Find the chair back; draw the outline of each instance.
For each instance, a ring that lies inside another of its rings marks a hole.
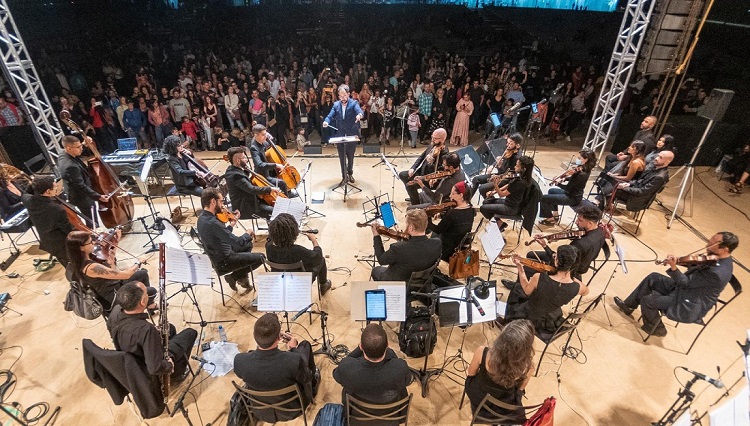
[[[356,398],[346,393],[345,402],[347,425],[351,426],[364,425],[370,425],[375,426],[408,424],[408,419],[410,404],[412,398],[412,394],[396,402],[384,404],[377,404],[367,403]]]
[[[299,261],[294,263],[289,263],[287,264],[271,262],[270,260],[266,259],[266,263],[272,272],[305,272],[303,261]]]
[[[407,295],[413,292],[432,292],[432,283],[435,272],[439,263],[439,259],[435,264],[424,270],[420,271],[412,272],[408,281],[407,282]]]
[[[478,424],[520,425],[525,423],[526,419],[526,412],[537,409],[543,404],[531,406],[518,406],[506,403],[488,394],[487,393],[472,415],[471,425]],[[500,413],[501,410],[507,412],[507,414]]]
[[[258,391],[239,386],[234,380],[232,383],[239,394],[241,403],[253,425],[260,421],[276,423],[274,422],[285,421],[295,419],[301,415],[306,426],[307,421],[302,397],[298,386],[294,384],[281,389],[269,391]]]
[[[537,337],[548,345],[562,336],[573,332],[577,327],[586,317],[590,312],[594,310],[601,301],[604,295],[602,293],[595,298],[582,312],[578,312],[574,311],[568,314],[564,321],[557,328],[553,334],[549,335],[544,334],[537,331],[536,333]]]

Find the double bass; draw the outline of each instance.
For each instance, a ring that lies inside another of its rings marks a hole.
[[[84,143],[92,152],[95,157],[88,160],[88,166],[93,190],[110,198],[108,201],[99,203],[105,209],[98,212],[105,227],[112,228],[128,224],[134,218],[134,205],[130,195],[116,195],[124,189],[124,184],[120,182],[119,178],[110,165],[103,161],[93,140],[87,137],[79,125],[72,120],[68,111],[64,110],[60,113],[60,118],[72,131],[80,134],[84,139]]]

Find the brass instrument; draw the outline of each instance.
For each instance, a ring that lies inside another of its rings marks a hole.
[[[169,333],[170,329],[167,317],[166,274],[165,261],[165,244],[160,242],[159,247],[159,301],[160,317],[159,322],[160,332],[164,349],[164,360],[170,360],[170,354],[168,349],[169,345]],[[170,378],[171,372],[167,372],[161,377],[162,389],[162,394],[164,399],[164,403],[167,404],[170,390]]]

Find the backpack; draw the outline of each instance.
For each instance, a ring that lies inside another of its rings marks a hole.
[[[344,407],[342,404],[332,403],[326,403],[319,411],[314,419],[313,426],[345,426],[344,411]]]
[[[399,331],[399,343],[400,349],[406,356],[416,358],[425,356],[432,353],[437,340],[437,330],[434,322],[429,313],[429,308],[425,307],[418,307],[409,309],[405,322],[402,323]],[[428,349],[427,341],[429,332],[431,336]]]

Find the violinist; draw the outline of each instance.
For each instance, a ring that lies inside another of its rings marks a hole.
[[[503,322],[509,322],[516,319],[527,319],[532,321],[536,330],[550,333],[554,333],[563,320],[561,307],[565,305],[577,296],[586,296],[589,292],[589,288],[571,276],[577,262],[578,256],[578,251],[575,247],[568,245],[558,246],[557,255],[553,257],[556,270],[554,274],[545,272],[535,273],[529,278],[526,273],[519,257],[515,255],[513,260],[517,267],[521,284],[514,287],[508,297],[506,312]]]
[[[100,194],[93,189],[91,178],[86,164],[80,158],[83,151],[83,144],[76,136],[68,135],[63,137],[62,141],[65,152],[58,157],[58,168],[64,183],[69,202],[80,210],[80,213],[89,219],[93,219],[92,210],[95,201],[106,202],[110,199],[105,195]]]
[[[205,176],[203,172],[189,168],[187,161],[183,156],[183,153],[187,153],[180,138],[174,135],[171,135],[164,139],[163,148],[164,153],[168,155],[167,161],[173,181],[178,193],[188,195],[194,195],[200,197],[203,189],[196,181],[196,177],[201,178]]]
[[[574,161],[574,165],[567,171],[553,180],[552,184],[557,186],[551,186],[546,195],[542,196],[540,203],[540,217],[543,218],[539,223],[543,225],[551,226],[556,224],[559,220],[558,205],[576,206],[579,205],[583,197],[584,190],[591,172],[596,163],[596,155],[590,150],[585,149],[580,151]]]
[[[668,276],[655,272],[649,274],[624,300],[617,297],[613,298],[616,306],[628,316],[640,305],[643,322],[642,329],[656,336],[665,337],[667,331],[660,318],[659,311],[665,312],[668,317],[679,322],[692,323],[702,319],[715,305],[719,296],[733,275],[733,261],[731,254],[737,247],[739,243],[738,237],[733,233],[725,231],[714,234],[705,246],[708,256],[714,255],[707,262],[691,266],[683,273],[677,267],[684,259],[668,254],[664,263],[670,267],[666,272]]]
[[[220,191],[215,188],[208,188],[203,191],[201,198],[201,203],[203,210],[197,222],[197,228],[200,239],[205,247],[206,253],[215,267],[217,274],[224,276],[231,289],[237,291],[237,284],[247,289],[252,288],[247,274],[263,264],[263,255],[259,253],[252,253],[254,233],[247,231],[241,236],[234,235],[232,226],[228,226],[217,218],[217,214],[222,212],[224,208],[224,199]]]
[[[407,184],[417,177],[442,170],[443,160],[445,156],[449,153],[449,149],[445,144],[447,137],[447,132],[441,128],[435,130],[432,134],[432,144],[422,152],[408,171],[403,171],[399,172],[399,177],[403,182],[409,197],[408,201],[414,205],[419,204],[419,187]]]
[[[249,162],[246,148],[242,147],[233,147],[228,150],[228,159],[231,164],[226,170],[224,176],[226,180],[229,197],[233,208],[240,211],[239,219],[250,219],[255,215],[268,219],[273,211],[273,207],[259,197],[264,194],[272,194],[281,195],[279,189],[268,186],[257,186],[251,181],[249,171],[253,169]]]
[[[500,175],[504,174],[509,170],[513,170],[520,156],[520,149],[523,143],[523,136],[519,133],[514,133],[505,137],[506,141],[506,148],[503,155],[496,157],[496,161],[493,167],[496,171],[495,175]],[[493,174],[481,174],[476,176],[472,180],[472,197],[478,191],[483,198],[486,198],[486,194],[494,188],[494,184],[488,181]]]
[[[432,238],[439,238],[442,243],[442,249],[441,260],[448,261],[466,234],[471,231],[473,223],[476,213],[471,204],[471,195],[467,184],[463,181],[457,183],[452,187],[450,195],[450,201],[454,202],[455,206],[442,214],[439,224],[434,224],[431,217],[428,216],[428,228],[432,233]]]
[[[413,272],[422,271],[436,264],[440,260],[442,244],[439,239],[429,238],[425,235],[428,221],[426,213],[421,209],[408,210],[405,215],[406,227],[405,231],[410,237],[406,240],[391,244],[388,250],[384,249],[382,238],[378,232],[377,225],[373,223],[371,227],[372,231],[375,256],[381,266],[373,268],[371,276],[374,281],[407,281]]]
[[[270,135],[268,134],[265,126],[261,124],[257,124],[252,128],[253,134],[253,139],[249,146],[252,162],[254,165],[254,171],[262,176],[283,193],[288,196],[290,192],[286,184],[283,180],[276,177],[277,173],[283,170],[284,165],[266,161],[265,152],[271,148],[271,143],[268,139]]]
[[[449,176],[438,179],[432,179],[426,183],[425,182],[430,175],[418,176],[415,180],[417,187],[421,188],[419,195],[419,200],[420,204],[409,206],[408,209],[424,208],[434,204],[438,204],[449,197],[453,186],[459,182],[463,182],[465,178],[463,171],[461,169],[461,163],[460,159],[456,153],[450,153],[443,158],[443,171],[451,174]]]
[[[64,209],[55,198],[62,192],[62,182],[51,176],[36,176],[31,183],[32,194],[22,194],[22,201],[29,213],[30,220],[37,230],[40,243],[40,248],[55,257],[64,268],[68,263],[68,258],[65,247],[66,236],[75,229],[71,223]]]
[[[91,233],[83,231],[71,231],[66,238],[66,248],[69,261],[73,271],[74,278],[91,288],[95,292],[105,311],[109,312],[115,303],[116,292],[126,283],[132,281],[140,281],[146,286],[149,298],[147,307],[152,314],[157,308],[157,304],[153,301],[157,292],[155,288],[150,287],[148,271],[140,267],[146,262],[146,258],[136,259],[130,268],[119,270],[114,261],[115,251],[111,249],[109,259],[103,262],[94,260],[93,255],[95,246]]]
[[[490,219],[497,214],[507,216],[512,216],[520,214],[523,207],[524,197],[532,184],[532,176],[534,165],[534,161],[531,157],[525,156],[521,156],[515,166],[514,170],[516,175],[508,179],[501,180],[495,185],[493,182],[493,187],[498,187],[488,193],[480,209],[485,218]],[[499,199],[490,195],[496,193]]]

